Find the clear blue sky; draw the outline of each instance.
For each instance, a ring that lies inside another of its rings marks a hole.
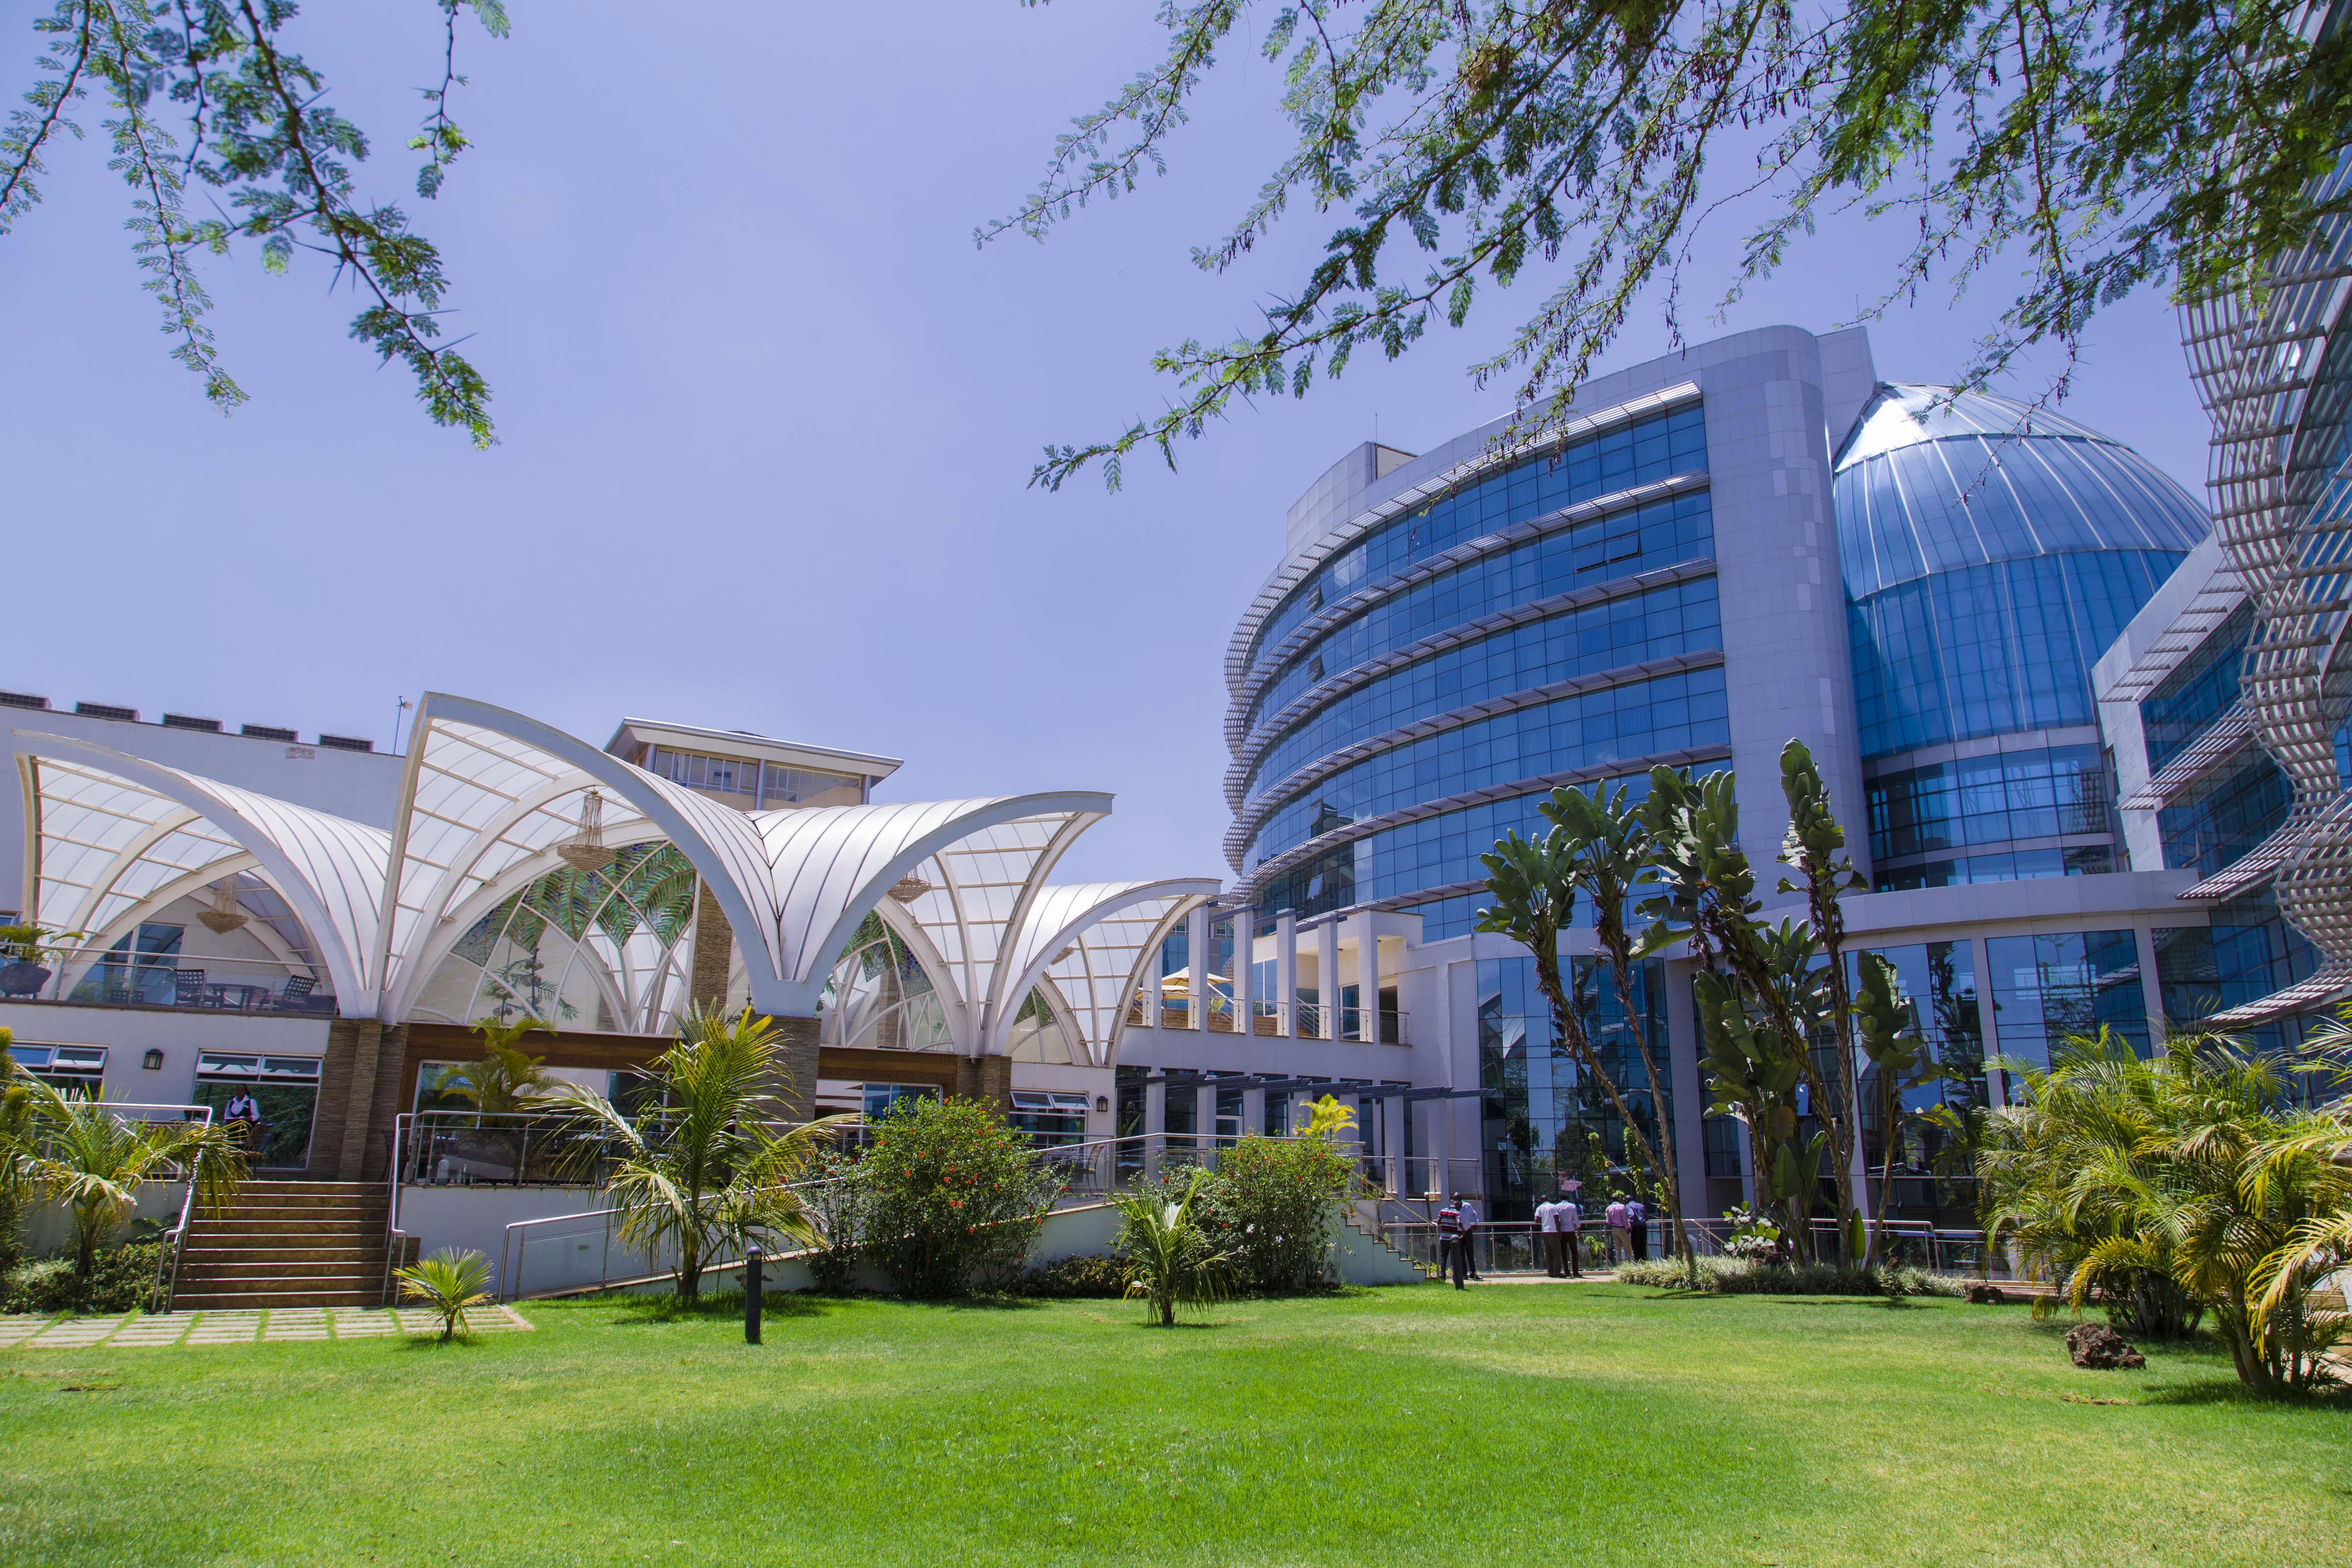
[[[1278,558],[1286,505],[1345,449],[1370,435],[1417,450],[1505,411],[1463,375],[1536,301],[1541,273],[1393,365],[1368,359],[1305,402],[1265,405],[1183,452],[1179,474],[1138,461],[1117,497],[1088,480],[1047,497],[1024,488],[1040,447],[1108,433],[1161,400],[1147,356],[1184,335],[1229,336],[1320,242],[1309,214],[1245,277],[1210,279],[1187,259],[1244,201],[1282,146],[1270,67],[1236,59],[1175,144],[1173,171],[1040,247],[1015,239],[976,252],[969,234],[1031,186],[1055,132],[1146,60],[1159,39],[1146,4],[665,7],[513,0],[514,38],[467,41],[458,118],[477,141],[437,203],[405,202],[445,252],[469,352],[494,383],[502,444],[486,455],[423,419],[407,377],[342,340],[354,304],[311,267],[269,279],[249,256],[209,267],[224,359],[255,400],[225,420],[170,361],[131,260],[92,105],[89,140],[53,159],[47,202],[0,244],[0,449],[9,502],[0,687],[389,741],[395,697],[437,688],[513,706],[601,743],[624,713],[672,718],[905,756],[887,796],[909,800],[1078,786],[1116,791],[1119,808],[1067,864],[1078,877],[1224,874],[1221,658],[1234,618]],[[298,35],[378,145],[363,182],[378,196],[410,192],[415,87],[438,74],[433,7],[310,0]],[[2206,436],[2166,305],[2151,297],[2103,321],[2065,411],[2141,448],[2201,495]],[[1786,321],[1825,331],[1876,293],[1904,236],[1851,221],[1829,231],[1720,326],[1686,309],[1692,336]],[[1951,375],[2011,280],[1987,278],[1958,312],[1941,293],[1872,329],[1882,376],[1924,382]],[[1664,326],[1647,315],[1621,342],[1614,363],[1663,352]],[[1700,243],[1696,276],[1737,246],[1727,226]],[[29,35],[8,52],[10,95],[28,81]]]

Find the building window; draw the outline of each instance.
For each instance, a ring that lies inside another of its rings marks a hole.
[[[244,1123],[247,1150],[256,1151],[252,1163],[261,1168],[296,1169],[307,1166],[321,1068],[320,1058],[233,1054],[204,1050],[198,1054],[194,1102],[211,1107],[219,1124]]]
[[[177,924],[146,922],[111,945],[104,958],[88,971],[73,990],[71,1000],[172,1005],[177,994],[178,964],[185,928]]]
[[[94,1099],[100,1093],[108,1047],[91,1045],[44,1045],[16,1040],[1,1048],[0,1052],[38,1079],[65,1093]]]
[[[2135,932],[2125,930],[1993,938],[1988,941],[1998,1043],[2001,1053],[2042,1068],[2070,1037],[2096,1036],[2104,1026],[2145,1058],[2151,1048]]]
[[[1090,1102],[1089,1095],[1076,1092],[1016,1090],[1012,1093],[1013,1108],[1008,1123],[1026,1134],[1034,1147],[1066,1147],[1084,1142],[1086,1131],[1086,1117]]]
[[[2240,699],[2242,658],[2255,620],[2252,600],[2241,605],[2179,666],[2171,671],[2140,706],[2148,771],[2152,776],[2191,744]]]
[[[864,1118],[869,1121],[877,1121],[887,1115],[902,1101],[925,1099],[937,1100],[942,1098],[942,1091],[937,1085],[868,1082],[861,1086],[861,1108]]]
[[[2218,1012],[2259,999],[2310,976],[2319,966],[2318,952],[2281,914],[2268,885],[2214,908],[2208,927],[2160,928],[2152,931],[2163,1010],[2169,1028],[2191,1027]],[[2307,1020],[2291,1017],[2233,1031],[2259,1051],[2278,1052],[2300,1045]],[[2307,1092],[2323,1088],[2324,1082],[2297,1074],[2289,1087]]]
[[[2252,849],[2284,822],[2294,799],[2292,782],[2267,752],[2251,745],[2230,764],[2200,782],[2157,814],[2166,868],[2193,868],[2202,878],[2224,869]]]

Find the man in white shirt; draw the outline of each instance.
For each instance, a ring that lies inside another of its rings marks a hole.
[[[1555,1206],[1555,1222],[1562,1245],[1568,1278],[1580,1278],[1580,1267],[1579,1259],[1579,1235],[1582,1218],[1580,1207],[1572,1197],[1565,1196]]]
[[[1458,1203],[1461,1234],[1457,1244],[1463,1265],[1470,1279],[1482,1279],[1475,1267],[1475,1235],[1480,1221],[1480,1215],[1474,1201],[1469,1196],[1463,1196]]]
[[[1558,1204],[1548,1200],[1538,1205],[1534,1211],[1537,1230],[1544,1255],[1547,1276],[1554,1278],[1561,1277],[1562,1272],[1559,1236],[1556,1225]]]

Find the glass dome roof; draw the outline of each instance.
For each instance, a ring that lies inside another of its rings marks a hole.
[[[2069,418],[2002,397],[1930,385],[1882,385],[1838,457],[1834,484],[1842,568],[1848,595],[1855,600],[1925,576],[2024,557],[2116,550],[2186,552],[2210,527],[2203,508],[2182,487],[2135,451]]]

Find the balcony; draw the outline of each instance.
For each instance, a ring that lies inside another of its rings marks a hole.
[[[107,948],[50,951],[37,962],[16,960],[0,964],[0,1000],[194,1011],[335,1016],[337,1009],[331,981],[311,965],[265,959],[225,959],[127,953]]]

